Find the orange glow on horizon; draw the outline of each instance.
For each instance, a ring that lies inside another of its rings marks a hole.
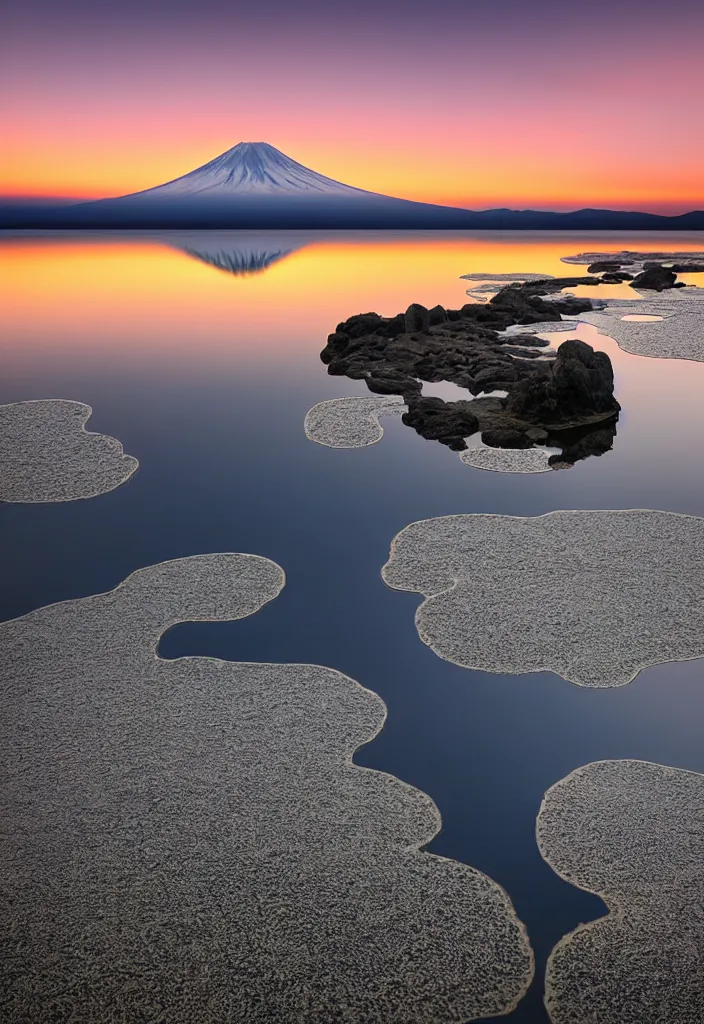
[[[506,182],[506,191],[499,193],[486,191],[490,182],[479,180],[462,193],[428,188],[427,174],[416,180],[393,175],[383,168],[374,173],[369,170],[362,179],[343,169],[332,173],[328,168],[319,172],[368,191],[423,203],[476,210],[503,208],[570,211],[589,207],[670,214],[704,209],[704,199],[697,189],[698,181],[687,182],[688,188],[684,190],[654,181],[652,189],[644,185],[629,192],[616,192],[607,186],[597,189],[586,185],[583,192],[576,191],[574,183],[552,182],[545,174],[537,172],[532,180],[523,175]],[[55,177],[50,182],[28,172],[0,180],[0,196],[21,200],[62,198],[88,201],[125,195],[147,189],[181,175],[157,164],[153,171],[142,171],[136,176],[132,167],[125,165],[123,177],[116,177],[114,167],[102,177],[82,180],[76,177],[75,168],[72,164],[62,172],[60,165],[54,164]],[[184,173],[195,167],[182,164]]]
[[[593,235],[490,237],[484,236],[404,239],[387,236],[369,240],[356,236],[315,239],[258,274],[238,277],[194,259],[176,247],[178,241],[196,246],[193,236],[172,236],[172,244],[155,238],[69,239],[14,240],[0,245],[0,276],[5,327],[3,349],[9,360],[13,349],[43,353],[81,351],[86,357],[99,358],[102,353],[125,365],[168,357],[166,367],[192,361],[203,348],[223,359],[259,359],[259,344],[283,357],[304,345],[317,354],[338,321],[365,308],[392,316],[412,301],[458,307],[467,301],[464,273],[539,270],[556,275],[571,272],[559,257],[595,247]],[[616,248],[677,250],[702,244],[693,237],[664,238],[618,235]]]
[[[270,135],[271,142],[294,159],[323,174],[356,187],[404,199],[474,209],[504,207],[570,210],[592,207],[672,213],[704,208],[704,196],[700,165],[665,160],[655,154],[648,162],[639,161],[635,175],[632,161],[638,157],[625,146],[609,152],[584,153],[578,139],[563,131],[565,155],[548,156],[538,147],[530,149],[526,127],[526,141],[492,140],[492,124],[479,125],[480,139],[461,140],[436,152],[416,139],[406,146],[407,158],[399,162],[397,148],[401,141],[376,130],[363,149],[334,141],[324,146],[315,137],[301,140]],[[91,133],[68,142],[52,131],[31,138],[11,124],[0,170],[0,195],[45,198],[64,196],[87,200],[128,194],[162,184],[194,169],[240,141],[215,135],[188,146],[173,140],[150,139],[139,129],[96,146]]]
[[[681,5],[673,17],[656,16],[636,0],[637,17],[611,4],[606,18],[563,4],[524,5],[412,4],[407,14],[382,3],[355,5],[286,5],[286,18],[273,18],[271,9],[220,3],[217,18],[189,6],[160,4],[169,15],[156,16],[151,2],[131,9],[79,0],[92,15],[85,18],[68,6],[39,0],[48,13],[42,21],[21,3],[10,21],[1,75],[9,100],[2,112],[3,145],[0,157],[0,194],[95,198],[121,195],[159,185],[190,171],[242,141],[266,141],[313,170],[356,187],[406,199],[480,209],[499,206],[569,209],[590,206],[651,210],[704,209],[702,105],[701,5]]]

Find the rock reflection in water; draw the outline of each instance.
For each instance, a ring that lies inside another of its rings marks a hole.
[[[394,410],[404,403],[403,422],[425,438],[466,453],[464,463],[495,471],[528,472],[563,467],[610,449],[620,406],[614,397],[613,371],[609,357],[576,338],[565,341],[555,353],[539,334],[554,328],[555,333],[573,332],[575,321],[562,319],[593,308],[589,300],[560,297],[556,302],[546,303],[543,298],[580,279],[564,278],[513,283],[501,289],[487,305],[467,304],[457,311],[437,305],[430,310],[416,303],[394,317],[383,317],[374,312],[355,315],[338,324],[320,355],[330,374],[363,380],[371,391],[386,399],[377,403],[378,415],[388,412],[388,398],[395,398]],[[364,444],[379,440],[383,433],[371,403],[366,402],[363,416],[376,419],[373,426],[326,430],[334,405],[325,404],[326,419],[317,406],[307,416],[306,432],[313,440],[336,447],[354,446],[354,437],[365,437]],[[451,401],[425,393],[425,385],[441,383],[466,391],[468,400]],[[362,411],[349,403],[338,405],[334,415],[337,425]],[[478,433],[489,448],[510,451],[512,455],[496,456],[480,451],[468,440]],[[549,457],[535,452],[536,447],[558,448]],[[533,451],[522,460],[520,450]]]

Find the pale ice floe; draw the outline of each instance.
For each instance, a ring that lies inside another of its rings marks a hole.
[[[402,396],[386,396],[336,398],[319,403],[309,410],[305,418],[304,425],[305,434],[311,440],[322,445],[335,448],[352,448],[368,446],[379,442],[385,433],[378,417],[390,415],[401,415],[406,411],[407,407]]]
[[[704,900],[704,775],[642,761],[614,760],[591,763],[574,771],[547,791],[538,816],[537,839],[542,856],[565,881],[602,897],[608,908],[608,915],[581,926],[563,938],[549,957],[546,975],[546,1005],[552,1024],[699,1024],[704,1020],[704,929],[702,919]]]
[[[131,477],[138,467],[138,459],[124,454],[122,444],[113,437],[85,431],[85,425],[93,413],[91,407],[82,403],[60,399],[21,402],[0,406],[0,502],[58,502],[94,497],[117,488]]]
[[[304,426],[306,436],[315,443],[334,448],[352,448],[368,446],[380,441],[384,433],[379,417],[388,415],[401,415],[408,409],[401,396],[374,396],[367,398],[341,398],[324,401],[313,407],[306,415]],[[548,465],[549,454],[545,448],[513,449],[492,448],[482,444],[477,434],[466,440],[469,448],[457,453],[462,463],[470,467],[497,472],[522,473],[542,472],[554,468]],[[495,397],[505,392],[493,392]]]
[[[704,252],[696,251],[665,252],[661,251],[645,252],[641,251],[620,250],[615,252],[591,252],[562,257],[560,261],[572,265],[588,265],[596,263],[618,263],[630,273],[637,272],[643,269],[645,262],[655,262],[666,266],[674,264],[687,265],[685,264],[698,265],[704,264]]]
[[[526,282],[546,280],[552,280],[555,276],[550,274],[530,273],[502,273],[476,272],[460,276],[460,280],[467,280],[481,282]]]
[[[664,297],[660,294],[652,298],[628,300],[603,300],[603,307],[592,311],[575,314],[575,319],[595,326],[600,334],[612,338],[625,352],[646,357],[704,361],[704,289],[674,289]],[[636,316],[658,317],[656,320],[632,320]]]
[[[479,284],[466,290],[466,294],[473,296],[485,297],[486,294],[496,294],[500,289],[500,285],[497,281],[493,283],[489,283]]]
[[[482,444],[474,446],[470,446],[457,454],[463,464],[473,468],[495,472],[529,474],[545,472],[553,469],[549,462],[552,452],[542,447],[536,447],[525,449],[512,449],[492,447]]]
[[[422,852],[441,827],[439,812],[429,797],[392,776],[353,765],[353,753],[381,730],[387,710],[379,697],[335,670],[314,665],[234,663],[196,656],[163,661],[155,652],[161,635],[178,621],[243,619],[276,597],[285,582],[281,568],[264,557],[238,554],[209,554],[175,560],[136,571],[112,592],[52,605],[0,625],[2,715],[0,746],[4,769],[0,936],[4,964],[3,1021],[166,1021],[170,1024],[218,1024],[228,1021],[297,1024],[344,1019],[372,1024],[441,1024],[509,1013],[526,991],[533,973],[532,949],[506,893],[485,875],[464,864]]]
[[[613,687],[628,683],[644,668],[666,662],[704,657],[704,519],[651,510],[618,511],[558,511],[534,518],[493,515],[456,515],[411,523],[394,538],[382,576],[390,587],[424,595],[415,616],[420,638],[440,657],[467,668],[511,675],[549,670],[580,686]]]
[[[479,282],[466,290],[466,294],[470,297],[484,302],[489,294],[498,292],[504,285],[512,282],[519,283],[553,279],[553,275],[547,274],[525,273],[493,273],[473,273],[461,275],[460,279],[475,282]]]
[[[509,337],[525,334],[564,333],[571,333],[575,331],[579,328],[579,322],[575,320],[561,320],[557,321],[542,321],[530,324],[514,325],[508,328],[504,332],[499,332],[500,336]]]

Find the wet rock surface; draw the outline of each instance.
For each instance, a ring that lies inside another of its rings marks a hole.
[[[657,264],[648,266],[639,274],[634,278],[630,285],[631,287],[639,289],[646,289],[660,291],[678,286],[676,279],[676,273],[671,269]]]
[[[486,445],[516,449],[529,448],[567,430],[583,428],[585,438],[594,432],[594,425],[603,421],[613,440],[619,406],[613,395],[613,374],[609,357],[576,340],[565,342],[556,354],[543,352],[549,342],[528,333],[505,333],[509,327],[536,325],[544,332],[554,322],[558,331],[563,317],[592,310],[592,301],[567,295],[548,302],[543,297],[573,286],[602,283],[594,277],[565,278],[526,281],[504,287],[486,304],[465,304],[459,311],[436,306],[430,311],[416,302],[396,317],[386,318],[374,312],[359,314],[336,326],[320,356],[331,374],[363,380],[374,394],[402,396],[408,407],[402,421],[429,440],[436,440],[459,452],[467,448],[466,438],[480,430]],[[451,381],[468,392],[468,400],[452,402],[422,395],[421,382]],[[507,398],[490,397],[493,391],[508,392]],[[603,436],[596,448],[603,448]],[[582,441],[585,452],[590,443]]]

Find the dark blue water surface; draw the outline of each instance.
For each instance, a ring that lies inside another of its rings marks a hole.
[[[645,671],[629,686],[605,690],[581,689],[549,673],[508,677],[472,672],[442,661],[420,642],[412,621],[418,596],[387,589],[379,576],[394,534],[414,520],[445,514],[483,512],[534,515],[557,509],[651,507],[704,515],[699,444],[704,417],[672,427],[680,383],[704,392],[704,364],[667,364],[614,354],[623,413],[613,452],[559,473],[505,476],[466,468],[451,451],[422,439],[392,418],[380,444],[360,450],[332,450],[307,441],[302,426],[306,410],[327,396],[365,392],[352,382],[329,378],[317,357],[325,337],[312,335],[309,344],[279,356],[261,343],[258,358],[202,361],[194,374],[170,373],[168,354],[150,367],[112,364],[108,373],[76,353],[36,362],[16,355],[0,383],[1,401],[57,396],[89,402],[95,411],[89,428],[116,436],[141,465],[127,485],[93,500],[43,505],[0,505],[0,557],[5,570],[0,591],[0,618],[7,619],[48,603],[109,590],[140,566],[208,551],[243,551],[267,556],[283,566],[288,580],[282,595],[256,615],[234,623],[186,623],[171,629],[161,641],[162,656],[206,655],[235,660],[320,663],[347,673],[384,698],[390,715],[382,734],[356,754],[357,763],[390,772],[433,796],[444,822],[431,850],[476,866],[506,888],[527,928],[536,956],[536,977],[530,992],[509,1019],[528,1024],[548,1021],[542,1003],[544,964],[550,949],[568,930],[605,912],[602,901],[561,881],[541,859],[534,839],[535,819],[544,791],[579,765],[604,758],[638,758],[704,772],[702,661],[665,665]]]

